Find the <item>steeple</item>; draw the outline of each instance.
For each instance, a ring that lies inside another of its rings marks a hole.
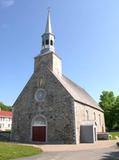
[[[55,36],[52,31],[51,21],[50,12],[49,10],[48,13],[46,25],[45,31],[43,35],[42,36],[42,48],[40,53],[41,54],[35,57],[34,72],[36,72],[43,71],[44,73],[44,70],[49,68],[52,72],[60,76],[62,75],[62,62],[59,56],[56,54],[54,44],[55,40]]]
[[[45,33],[52,33],[51,18],[50,15],[50,10],[48,10],[47,22],[46,26]]]
[[[55,42],[55,36],[52,31],[51,20],[50,14],[50,10],[48,10],[47,22],[46,25],[45,32],[42,36],[42,45],[41,54],[48,54],[46,53],[54,52],[55,54],[54,40]]]

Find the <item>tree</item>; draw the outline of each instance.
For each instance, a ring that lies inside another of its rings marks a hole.
[[[114,113],[115,109],[114,111],[115,105],[115,103],[116,99],[113,92],[111,91],[103,91],[101,95],[100,96],[100,100],[99,104],[102,109],[104,110],[105,120],[106,126],[108,130],[112,129],[114,125],[115,121],[115,116],[114,118],[115,111]]]
[[[111,91],[103,91],[101,95],[100,96],[100,100],[99,104],[101,108],[105,111],[112,109],[114,107],[115,101],[114,93]]]
[[[119,129],[119,96],[117,96],[115,101],[114,112],[115,123],[114,128]]]
[[[8,106],[6,105],[1,102],[0,101],[0,106],[1,110],[8,111],[12,111],[12,107],[10,106]]]

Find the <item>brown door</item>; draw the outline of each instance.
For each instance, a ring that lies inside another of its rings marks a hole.
[[[46,126],[33,126],[32,129],[32,140],[35,141],[45,142],[46,140]]]

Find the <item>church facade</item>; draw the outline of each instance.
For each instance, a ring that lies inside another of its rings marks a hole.
[[[62,61],[56,53],[55,48],[55,36],[52,31],[51,23],[50,12],[48,14],[46,27],[45,32],[42,36],[42,47],[41,51],[39,55],[35,57],[34,72],[30,79],[17,99],[13,106],[13,116],[12,133],[11,137],[13,141],[32,143],[33,142],[37,142],[53,144],[80,144],[82,137],[89,137],[90,133],[86,131],[88,131],[88,127],[93,125],[92,133],[95,132],[95,136],[98,132],[105,132],[105,126],[104,115],[103,111],[89,94],[82,88],[76,84],[64,75],[62,73]],[[85,126],[88,126],[87,128],[83,133],[82,131]],[[96,135],[94,139],[96,140]]]

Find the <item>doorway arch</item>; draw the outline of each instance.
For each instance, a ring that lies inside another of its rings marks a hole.
[[[32,141],[45,142],[47,141],[47,121],[45,117],[46,116],[40,115],[35,116],[32,120],[31,128],[33,129],[31,129],[32,135],[31,133],[32,137]]]

